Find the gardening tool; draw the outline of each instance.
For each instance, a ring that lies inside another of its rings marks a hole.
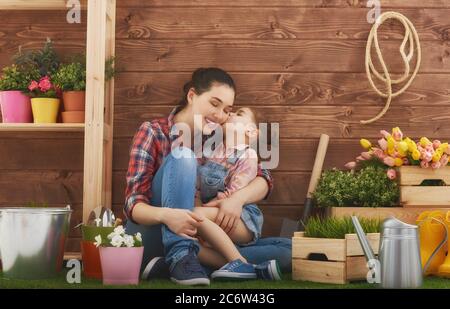
[[[419,227],[420,245],[421,258],[422,264],[426,270],[425,275],[436,275],[438,272],[439,266],[444,263],[447,248],[443,245],[439,247],[439,249],[435,254],[433,259],[429,259],[438,245],[447,237],[447,233],[444,222],[445,220],[445,212],[438,210],[432,211],[424,211],[417,217],[416,223]],[[426,260],[430,260],[428,267],[426,267]]]
[[[371,269],[375,270],[375,275],[379,274],[382,288],[417,288],[421,286],[423,281],[423,274],[428,266],[430,261],[445,241],[440,244],[434,251],[426,263],[423,273],[421,262],[419,245],[418,226],[405,223],[393,217],[383,220],[379,250],[379,264],[376,259],[372,249],[356,216],[352,216],[352,220],[359,240],[369,265],[371,265]]]
[[[322,172],[323,165],[329,141],[329,136],[325,134],[321,134],[313,168],[310,180],[308,189],[304,203],[303,215],[301,220],[297,221],[285,218],[283,220],[280,236],[283,237],[292,237],[295,231],[304,231],[305,226],[311,214],[313,207],[313,200],[312,195],[316,187]]]
[[[105,227],[109,227],[114,226],[115,222],[115,217],[113,212],[108,208],[100,206],[98,206],[91,211],[88,218],[87,225],[100,226]]]
[[[65,243],[67,238],[72,210],[68,207],[64,208],[13,207],[12,208],[0,208],[0,252],[2,263],[4,276],[8,278],[17,279],[40,279],[54,277],[62,269]]]

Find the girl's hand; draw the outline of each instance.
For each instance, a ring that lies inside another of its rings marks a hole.
[[[232,195],[224,199],[219,200],[217,199],[209,202],[203,206],[210,207],[218,207],[220,208],[216,218],[215,223],[221,227],[226,233],[230,235],[234,230],[239,222],[242,211],[243,203]]]
[[[184,209],[178,209],[166,208],[165,207],[166,211],[163,218],[162,223],[166,225],[171,231],[180,236],[192,239],[196,236],[197,232],[197,228],[200,222],[204,220],[203,216]]]

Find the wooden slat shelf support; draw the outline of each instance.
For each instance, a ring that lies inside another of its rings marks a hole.
[[[87,8],[86,77],[86,101],[85,124],[0,124],[0,132],[35,131],[74,132],[84,132],[83,214],[83,222],[87,222],[88,217],[92,209],[98,206],[112,207],[112,162],[113,140],[114,90],[114,79],[105,82],[105,61],[115,55],[115,40],[116,0],[80,0],[82,10]],[[68,10],[67,0],[0,0],[0,10]]]
[[[0,132],[17,132],[21,131],[26,132],[44,132],[48,131],[53,132],[84,132],[85,124],[71,124],[65,123],[45,124],[23,123],[0,123]]]
[[[116,0],[88,0],[87,30],[86,99],[86,119],[84,156],[83,207],[83,221],[86,222],[92,209],[98,206],[111,208],[112,200],[112,151],[114,83],[113,79],[105,83],[105,60],[115,55],[115,16]]]

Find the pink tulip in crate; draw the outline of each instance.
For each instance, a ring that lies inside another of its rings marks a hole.
[[[366,264],[366,259],[356,234],[346,234],[344,239],[334,239],[305,237],[303,232],[295,232],[292,242],[292,280],[298,280],[325,283],[344,284],[353,281],[365,281],[369,270]],[[367,236],[374,253],[378,254],[380,233],[369,233]]]
[[[447,166],[435,169],[429,168],[422,168],[419,166],[403,166],[399,168],[400,182],[400,201],[403,207],[416,207],[433,206],[450,207],[450,166]],[[440,186],[433,186],[419,185],[425,180],[441,180],[446,185]]]

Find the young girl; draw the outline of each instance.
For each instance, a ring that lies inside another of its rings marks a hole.
[[[250,108],[240,108],[233,114],[229,118],[223,127],[224,131],[225,141],[217,146],[211,153],[206,155],[207,159],[202,159],[198,168],[199,174],[199,194],[202,203],[207,203],[214,199],[222,199],[226,198],[238,190],[246,186],[257,176],[258,164],[258,159],[256,151],[250,147],[250,142],[258,137],[257,122],[255,114]],[[209,245],[223,255],[229,263],[213,273],[211,278],[251,278],[256,276],[250,265],[244,266],[247,261],[239,252],[233,244],[244,245],[252,245],[260,238],[262,229],[263,219],[262,213],[256,205],[250,204],[243,207],[240,219],[235,223],[235,227],[227,234],[219,225],[221,220],[217,220],[218,209],[214,207],[195,207],[194,212],[207,218],[198,226],[198,233],[201,239],[206,240]],[[276,260],[270,260],[258,266],[256,270],[260,278],[276,280],[280,280],[280,271]],[[247,268],[248,272],[235,270],[239,264],[242,269]]]

